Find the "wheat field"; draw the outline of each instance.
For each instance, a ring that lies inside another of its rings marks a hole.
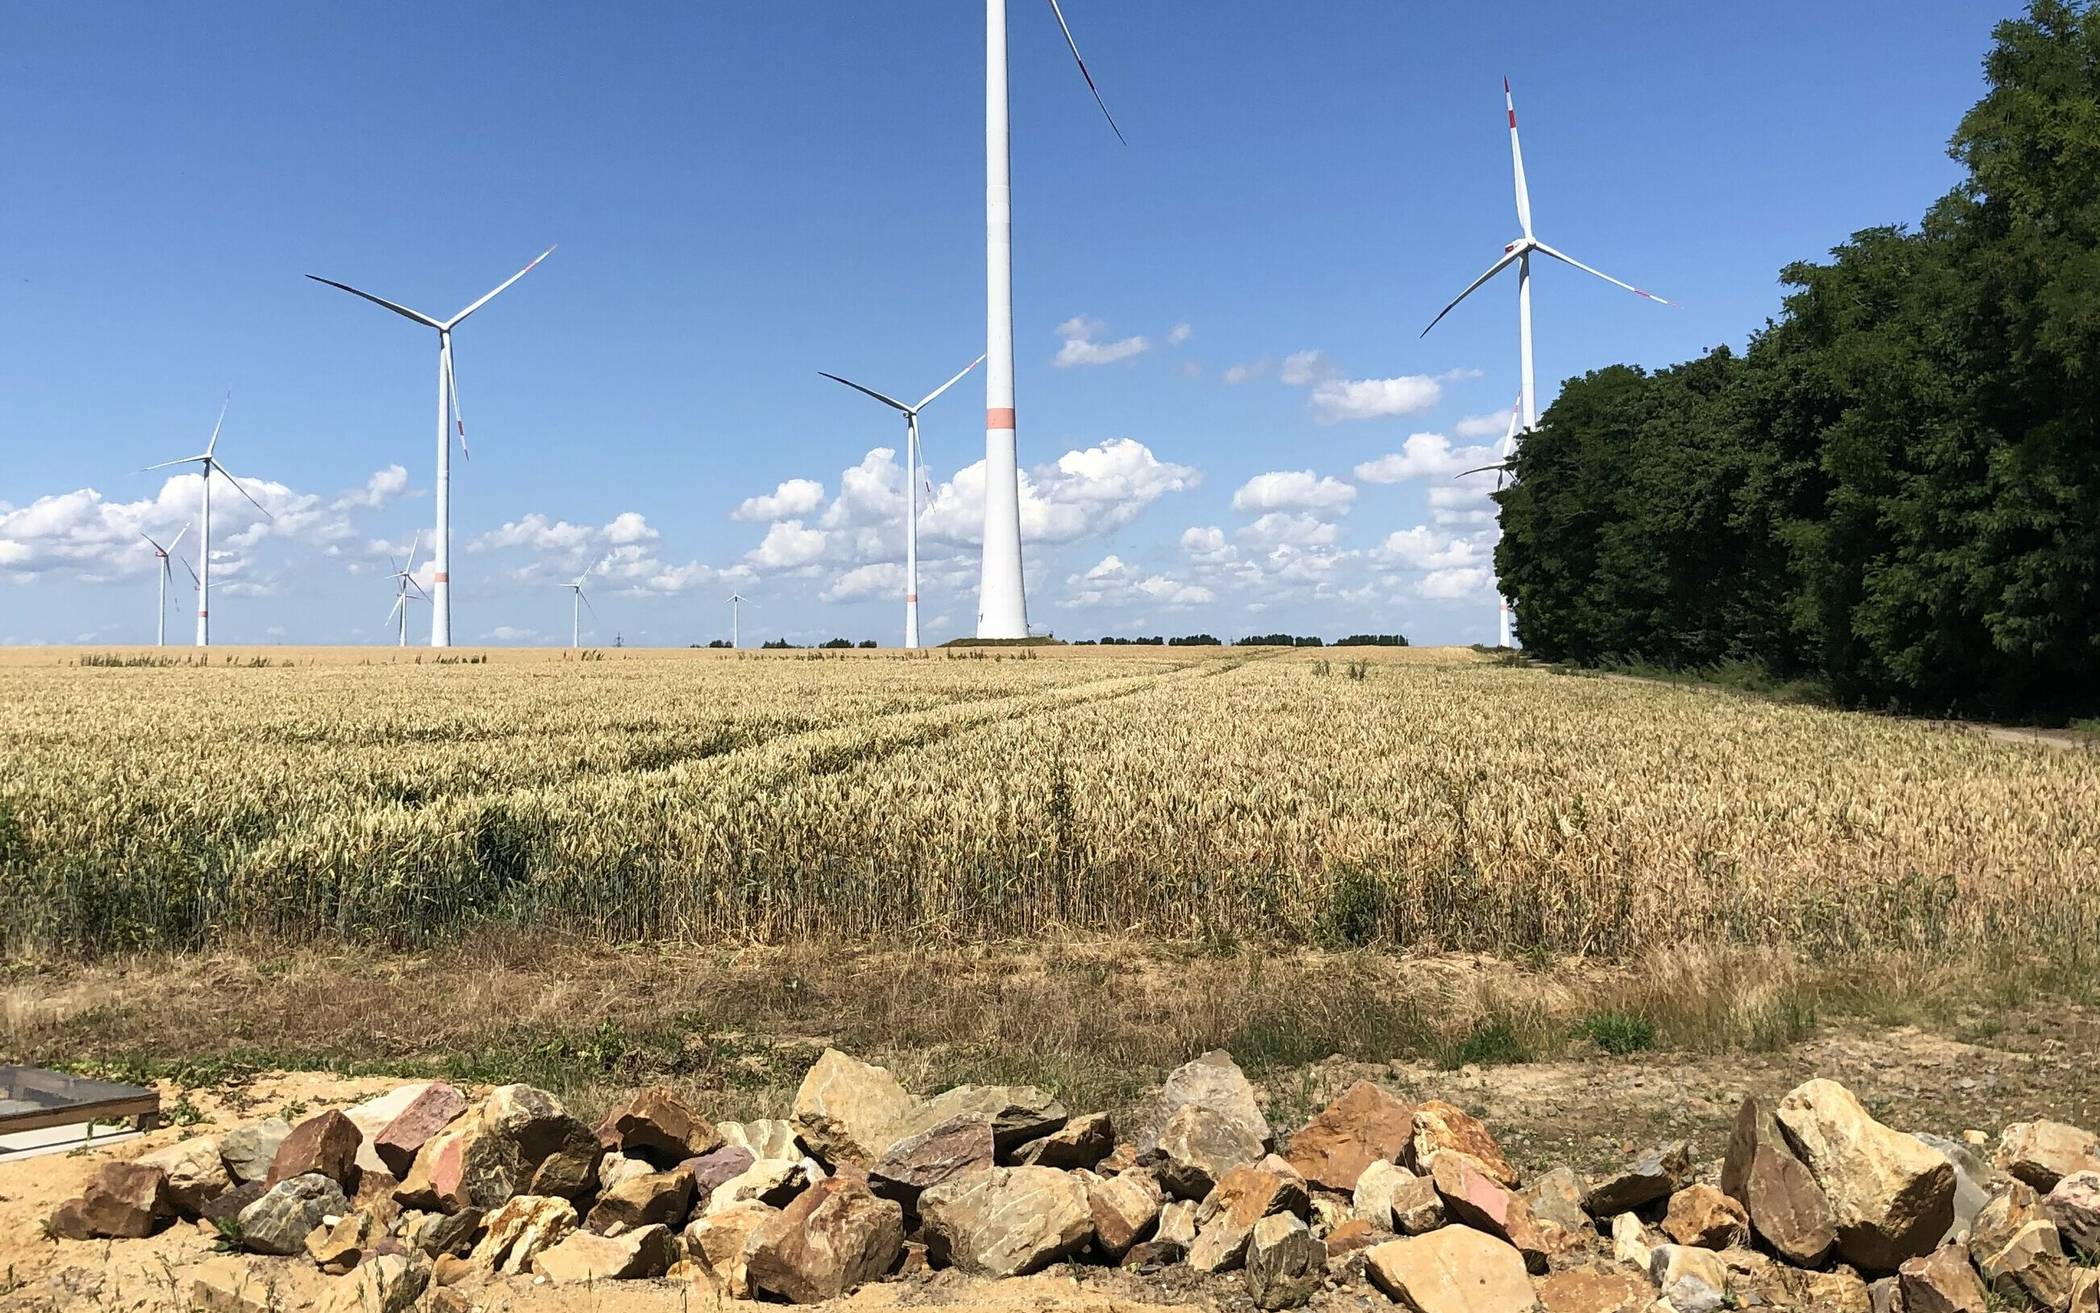
[[[201,948],[243,937],[411,948],[493,921],[617,941],[963,943],[1071,931],[1223,943],[1321,943],[1630,956],[1687,944],[1776,946],[1819,959],[1865,950],[2092,955],[2100,932],[2100,753],[2001,743],[1957,730],[1670,686],[1527,669],[1462,649],[1038,648],[1020,652],[495,652],[483,658],[376,649],[268,649],[190,658],[32,648],[0,657],[0,949],[19,955]]]

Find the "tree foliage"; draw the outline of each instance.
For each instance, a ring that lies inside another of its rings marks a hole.
[[[2100,18],[2084,3],[2036,0],[2024,18],[2000,23],[1985,67],[1988,93],[1962,120],[1949,147],[1969,175],[1916,226],[1864,229],[1821,262],[1788,266],[1784,310],[1737,354],[1725,347],[1665,370],[1612,366],[1571,381],[1518,451],[1515,481],[1498,495],[1504,534],[1496,559],[1526,647],[1550,658],[1594,662],[1621,659],[1683,667],[1750,660],[1786,677],[1818,676],[1847,704],[2027,717],[2087,714],[2100,707],[2100,256]]]

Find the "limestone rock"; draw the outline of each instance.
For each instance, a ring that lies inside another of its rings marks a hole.
[[[1594,1222],[1581,1203],[1587,1192],[1587,1186],[1576,1172],[1566,1167],[1557,1167],[1537,1178],[1520,1193],[1536,1220],[1543,1225],[1557,1226],[1568,1232],[1579,1235],[1594,1234]]]
[[[1444,1227],[1449,1220],[1448,1213],[1431,1177],[1416,1176],[1399,1184],[1393,1193],[1393,1229],[1398,1234],[1410,1236],[1426,1234]]]
[[[337,1219],[331,1227],[325,1219],[308,1234],[304,1242],[305,1252],[324,1273],[339,1276],[357,1266],[376,1243],[386,1236],[386,1228],[371,1212],[360,1209],[354,1209]]]
[[[1415,1174],[1407,1169],[1391,1162],[1377,1161],[1368,1164],[1359,1175],[1352,1191],[1351,1206],[1355,1216],[1382,1230],[1395,1231],[1394,1195],[1406,1182],[1416,1179]]]
[[[316,1313],[408,1313],[429,1284],[432,1270],[429,1260],[419,1253],[385,1253],[358,1265],[353,1271],[331,1283],[315,1305]]]
[[[1181,1105],[1169,1118],[1150,1151],[1139,1160],[1154,1169],[1165,1188],[1184,1199],[1202,1199],[1229,1169],[1261,1158],[1265,1142],[1249,1122],[1198,1102]]]
[[[755,1200],[745,1200],[695,1220],[685,1230],[683,1237],[686,1250],[720,1282],[731,1298],[746,1299],[751,1297],[743,1255],[749,1239],[759,1226],[781,1210]]]
[[[219,1255],[202,1260],[183,1274],[190,1309],[198,1313],[275,1313],[283,1307],[283,1302],[266,1278],[254,1271],[246,1261],[231,1255]]]
[[[1162,1203],[1155,1238],[1186,1248],[1194,1243],[1197,1233],[1197,1216],[1199,1204],[1193,1201],[1176,1200]]]
[[[1899,1266],[1898,1275],[1905,1313],[1987,1313],[1988,1294],[1971,1265],[1965,1247],[1949,1244],[1924,1256],[1908,1258]]]
[[[792,1125],[784,1119],[761,1119],[748,1122],[720,1122],[716,1128],[724,1146],[747,1149],[755,1159],[800,1159],[807,1151],[801,1144]]]
[[[1553,1273],[1535,1282],[1537,1298],[1544,1313],[1645,1313],[1656,1298],[1656,1289],[1646,1277],[1635,1273],[1620,1271],[1609,1272],[1578,1268]]]
[[[1677,1244],[1719,1250],[1743,1243],[1748,1239],[1749,1223],[1747,1212],[1739,1202],[1711,1186],[1695,1183],[1672,1195],[1661,1228]]]
[[[1113,1126],[1108,1113],[1094,1113],[1071,1119],[1061,1128],[1021,1145],[1010,1157],[1010,1165],[1032,1165],[1068,1170],[1096,1168],[1110,1153],[1115,1145]]]
[[[1868,1289],[1868,1313],[1903,1313],[1899,1279],[1895,1277],[1884,1277],[1872,1282]]]
[[[1367,1081],[1358,1081],[1291,1138],[1284,1156],[1311,1185],[1343,1192],[1353,1191],[1360,1176],[1372,1163],[1395,1163],[1406,1151],[1414,1134],[1414,1108],[1380,1087]]]
[[[1094,1244],[1109,1260],[1120,1261],[1132,1247],[1152,1233],[1160,1218],[1164,1194],[1153,1174],[1145,1169],[1134,1169],[1111,1178],[1087,1175],[1083,1180],[1095,1235]]]
[[[566,1197],[519,1195],[511,1197],[486,1217],[484,1235],[473,1251],[470,1259],[476,1266],[505,1275],[519,1275],[530,1271],[533,1258],[575,1232],[577,1221],[574,1207]]]
[[[1872,1313],[1872,1300],[1867,1282],[1850,1268],[1841,1265],[1831,1271],[1802,1271],[1792,1273],[1798,1293],[1796,1301],[1800,1307],[1822,1313]]]
[[[827,1163],[851,1162],[865,1167],[872,1164],[896,1137],[895,1130],[916,1108],[914,1099],[889,1072],[828,1048],[805,1076],[794,1099],[791,1124],[813,1154]]]
[[[1791,1149],[1807,1167],[1830,1202],[1839,1252],[1854,1265],[1876,1274],[1895,1270],[1905,1259],[1926,1255],[1946,1232],[1952,1219],[1954,1170],[1945,1157],[1912,1137],[1888,1128],[1869,1116],[1849,1090],[1833,1081],[1818,1079],[1803,1083],[1780,1101],[1775,1115]]]
[[[918,1204],[924,1232],[933,1258],[974,1274],[999,1277],[1027,1274],[1081,1249],[1093,1236],[1092,1214],[1084,1185],[1065,1173],[1042,1167],[991,1168],[933,1187],[922,1194]]]
[[[1070,1116],[1061,1101],[1035,1086],[984,1086],[966,1085],[951,1089],[925,1101],[899,1124],[897,1136],[912,1136],[958,1118],[979,1117],[990,1124],[997,1154],[1003,1163],[1025,1144],[1064,1128]]]
[[[1421,1175],[1427,1175],[1431,1161],[1438,1152],[1455,1150],[1470,1157],[1500,1185],[1513,1189],[1520,1185],[1520,1177],[1505,1157],[1483,1122],[1456,1106],[1439,1099],[1430,1099],[1414,1108],[1413,1131],[1408,1150],[1407,1166]]]
[[[1195,1270],[1208,1273],[1231,1270],[1242,1264],[1254,1228],[1265,1217],[1284,1212],[1303,1218],[1310,1209],[1304,1182],[1286,1161],[1272,1157],[1259,1164],[1245,1164],[1228,1170],[1196,1209],[1197,1237],[1188,1249],[1187,1261]]]
[[[666,1167],[706,1153],[723,1143],[719,1131],[668,1088],[653,1085],[636,1093],[628,1102],[610,1111],[597,1129],[597,1136],[606,1149],[646,1159]]]
[[[1986,1287],[2010,1300],[2022,1300],[2044,1309],[2059,1309],[2069,1302],[2072,1272],[2063,1250],[2058,1230],[2053,1222],[2037,1218],[2022,1225],[2008,1239],[1988,1250],[1980,1249],[1972,1240],[1969,1251]]]
[[[1211,1120],[1231,1126],[1236,1140],[1253,1141],[1259,1146],[1239,1161],[1250,1161],[1261,1156],[1271,1143],[1271,1130],[1262,1114],[1252,1086],[1232,1058],[1222,1050],[1215,1050],[1188,1062],[1171,1073],[1160,1090],[1142,1105],[1135,1118],[1132,1140],[1139,1164],[1147,1164],[1177,1113],[1190,1106],[1204,1109],[1213,1115]]]
[[[2073,1273],[2066,1313],[2100,1313],[2100,1270],[2090,1269],[2081,1269]]]
[[[417,1213],[405,1214],[398,1233],[406,1243],[434,1259],[450,1255],[463,1256],[471,1252],[484,1230],[484,1219],[481,1210],[469,1208],[457,1213]]]
[[[1612,1218],[1610,1227],[1614,1261],[1646,1271],[1651,1269],[1655,1239],[1634,1213],[1626,1212]]]
[[[870,1186],[878,1193],[910,1208],[926,1188],[996,1166],[997,1148],[993,1122],[980,1111],[966,1111],[931,1124],[894,1142],[869,1169]]]
[[[1546,1242],[1523,1199],[1491,1176],[1483,1166],[1462,1152],[1444,1149],[1430,1161],[1430,1180],[1447,1213],[1455,1220],[1485,1232],[1511,1245],[1521,1254],[1529,1271],[1541,1274],[1546,1270],[1548,1254]]]
[[[1246,1289],[1258,1309],[1279,1310],[1303,1305],[1318,1288],[1324,1276],[1329,1247],[1311,1233],[1304,1221],[1292,1213],[1282,1212],[1263,1217],[1255,1226],[1245,1246]]]
[[[142,1163],[103,1162],[90,1179],[78,1203],[79,1229],[96,1238],[141,1238],[151,1234],[175,1213],[168,1186],[168,1174],[163,1168]]]
[[[615,1150],[606,1152],[598,1162],[598,1183],[600,1192],[610,1190],[624,1181],[651,1174],[659,1170],[654,1164],[640,1157],[629,1157]],[[744,1164],[747,1168],[751,1159],[746,1153]]]
[[[751,1234],[743,1258],[752,1295],[768,1293],[800,1304],[835,1299],[888,1271],[900,1257],[903,1240],[903,1211],[894,1201],[877,1198],[860,1180],[837,1175],[810,1188],[779,1213],[761,1221]]]
[[[2092,1260],[2100,1260],[2100,1171],[2081,1171],[2062,1177],[2051,1190],[2042,1204],[2043,1211],[2058,1228],[2065,1246]]]
[[[1466,1227],[1449,1227],[1431,1234],[1388,1241],[1365,1251],[1365,1269],[1375,1285],[1410,1313],[1531,1313],[1535,1296],[1518,1251],[1486,1234]]]
[[[466,1112],[469,1102],[459,1090],[444,1082],[429,1082],[423,1086],[371,1136],[371,1150],[383,1166],[397,1178],[406,1177],[422,1144]],[[350,1115],[355,1122],[358,1110],[353,1109]]]
[[[1754,1231],[1785,1260],[1802,1267],[1821,1265],[1837,1242],[1830,1202],[1814,1176],[1789,1147],[1770,1109],[1752,1097],[1745,1097],[1733,1125],[1720,1181],[1720,1190],[1744,1204]]]
[[[165,1174],[169,1202],[179,1212],[188,1216],[198,1216],[207,1204],[232,1187],[232,1179],[223,1163],[218,1140],[214,1137],[200,1135],[140,1156],[135,1161],[138,1165],[162,1170]]]
[[[652,1225],[682,1227],[691,1208],[694,1177],[683,1171],[674,1169],[632,1178],[601,1194],[585,1220],[585,1230],[599,1234],[617,1234]]]
[[[350,1212],[349,1202],[336,1181],[317,1173],[293,1177],[269,1187],[264,1194],[238,1214],[237,1227],[242,1247],[264,1254],[291,1255],[303,1252],[306,1236],[328,1216],[340,1217]]]
[[[677,1256],[677,1243],[668,1227],[654,1222],[612,1237],[578,1230],[539,1252],[532,1261],[533,1270],[553,1281],[562,1282],[649,1278],[663,1275]]]
[[[1690,1175],[1690,1152],[1687,1143],[1679,1141],[1647,1149],[1630,1165],[1596,1180],[1584,1200],[1584,1207],[1592,1216],[1605,1217],[1633,1211],[1666,1199],[1683,1185]]]
[[[2007,1125],[2002,1132],[1993,1160],[1999,1169],[2046,1195],[2064,1177],[2080,1171],[2100,1171],[2100,1136],[2071,1125],[2048,1119]]]
[[[272,1117],[243,1125],[223,1134],[219,1139],[219,1148],[224,1166],[235,1183],[266,1181],[273,1161],[284,1140],[290,1135],[292,1127],[285,1119]]]
[[[799,1160],[758,1159],[746,1170],[717,1187],[699,1210],[704,1214],[721,1211],[741,1202],[754,1200],[776,1207],[783,1207],[813,1184],[826,1178],[823,1169],[812,1159],[804,1158]]]
[[[266,1184],[273,1187],[288,1179],[311,1174],[324,1176],[347,1190],[356,1188],[356,1159],[363,1138],[359,1130],[342,1112],[331,1109],[308,1118],[296,1125],[280,1146],[266,1177]]]
[[[1661,1245],[1653,1250],[1650,1272],[1663,1298],[1679,1313],[1715,1313],[1727,1305],[1728,1270],[1721,1258],[1711,1250],[1683,1245]]]

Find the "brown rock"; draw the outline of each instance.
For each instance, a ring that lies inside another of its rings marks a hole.
[[[434,1259],[450,1256],[465,1256],[475,1247],[484,1229],[481,1210],[469,1208],[454,1214],[432,1213],[405,1213],[398,1233],[406,1243]]]
[[[1906,1313],[1987,1313],[1988,1293],[1970,1264],[1965,1249],[1959,1245],[1948,1245],[1926,1255],[1905,1260],[1898,1269],[1899,1285]]]
[[[1150,1274],[1182,1262],[1186,1254],[1186,1246],[1178,1241],[1156,1237],[1132,1246],[1119,1265],[1138,1274]]]
[[[1664,1300],[1679,1313],[1715,1313],[1726,1305],[1729,1277],[1728,1269],[1720,1256],[1711,1250],[1681,1245],[1661,1245],[1652,1252],[1650,1272]]]
[[[610,1111],[595,1132],[603,1146],[668,1166],[706,1153],[724,1143],[717,1129],[665,1086],[653,1086],[639,1091],[625,1104]]]
[[[533,1270],[553,1281],[566,1282],[662,1277],[677,1256],[677,1243],[669,1229],[660,1223],[652,1223],[612,1237],[578,1230],[539,1252],[532,1260]]]
[[[1331,1190],[1352,1192],[1365,1168],[1376,1162],[1396,1163],[1409,1146],[1414,1134],[1414,1108],[1375,1084],[1359,1080],[1291,1138],[1284,1156],[1310,1184]]]
[[[1426,1234],[1444,1227],[1450,1219],[1432,1178],[1416,1176],[1399,1184],[1392,1193],[1393,1228],[1398,1234],[1410,1236]]]
[[[331,1109],[310,1117],[294,1126],[279,1148],[266,1178],[266,1184],[273,1187],[287,1179],[307,1175],[323,1175],[349,1191],[356,1187],[356,1159],[362,1138],[356,1126],[342,1112]]]
[[[186,1216],[197,1217],[205,1206],[232,1187],[232,1179],[224,1165],[216,1136],[197,1136],[142,1155],[136,1161],[137,1165],[160,1168],[166,1175],[169,1201],[176,1211]]]
[[[1748,1239],[1749,1223],[1747,1212],[1739,1202],[1711,1186],[1695,1183],[1679,1191],[1671,1197],[1661,1230],[1679,1244],[1719,1250],[1743,1243]]]
[[[1011,1156],[1011,1165],[1032,1165],[1067,1170],[1096,1168],[1115,1147],[1113,1128],[1109,1114],[1095,1113],[1071,1119],[1061,1128],[1021,1145]]]
[[[719,1281],[731,1298],[750,1299],[751,1295],[743,1255],[749,1239],[759,1226],[781,1210],[755,1200],[746,1200],[694,1220],[682,1234],[686,1250]]]
[[[878,1198],[854,1178],[833,1177],[811,1187],[781,1212],[760,1222],[750,1237],[743,1257],[753,1295],[769,1293],[799,1304],[834,1299],[887,1272],[898,1261],[903,1241],[903,1211],[894,1201]]]
[[[786,1119],[760,1119],[747,1122],[717,1122],[717,1130],[726,1146],[746,1149],[757,1159],[777,1158],[797,1159],[806,1155],[807,1149],[802,1145],[791,1124]]]
[[[471,1255],[471,1261],[483,1269],[506,1275],[518,1275],[530,1271],[533,1258],[562,1240],[576,1229],[576,1213],[571,1202],[562,1197],[520,1195],[510,1198],[487,1216],[485,1233]]]
[[[1534,1286],[1543,1313],[1645,1313],[1656,1298],[1656,1288],[1645,1276],[1623,1271],[1604,1272],[1586,1269],[1573,1269],[1553,1273],[1538,1280]]]
[[[996,1166],[996,1144],[992,1122],[979,1112],[964,1112],[907,1135],[892,1144],[869,1170],[869,1183],[876,1193],[911,1207],[926,1188]]]
[[[380,1161],[397,1177],[405,1177],[412,1166],[417,1153],[428,1139],[464,1114],[468,1106],[467,1099],[459,1090],[442,1082],[431,1082],[373,1136],[373,1150]]]
[[[1593,1217],[1612,1217],[1621,1213],[1634,1211],[1667,1198],[1684,1184],[1690,1173],[1690,1146],[1680,1141],[1651,1148],[1629,1165],[1616,1172],[1597,1178],[1584,1199],[1584,1207]]]
[[[219,1137],[219,1147],[223,1163],[235,1183],[264,1182],[279,1149],[293,1128],[284,1119],[272,1117],[239,1126]]]
[[[1427,1176],[1432,1158],[1439,1152],[1454,1150],[1472,1158],[1499,1184],[1512,1189],[1520,1185],[1520,1177],[1504,1156],[1483,1122],[1454,1105],[1439,1099],[1430,1099],[1414,1109],[1414,1127],[1408,1151],[1407,1165],[1418,1174]]]
[[[241,1211],[268,1192],[261,1179],[235,1185],[205,1204],[198,1212],[198,1220],[219,1230],[221,1223],[230,1223],[236,1221]]]
[[[1303,1218],[1310,1209],[1304,1182],[1286,1161],[1272,1157],[1259,1164],[1245,1164],[1228,1170],[1196,1209],[1197,1237],[1188,1249],[1187,1262],[1198,1271],[1207,1273],[1231,1270],[1241,1265],[1254,1228],[1263,1218],[1282,1212]]]
[[[1133,1246],[1151,1234],[1159,1221],[1164,1195],[1155,1177],[1147,1169],[1133,1169],[1112,1178],[1089,1176],[1082,1177],[1095,1234],[1094,1245],[1109,1260],[1120,1261]]]
[[[2002,1133],[1993,1160],[1999,1169],[2046,1195],[2063,1177],[2081,1171],[2100,1171],[2100,1136],[2068,1124],[2046,1120],[2009,1124]]]
[[[572,1198],[586,1194],[597,1185],[597,1165],[603,1151],[590,1129],[571,1115],[556,1097],[527,1085],[497,1087],[481,1104],[430,1137],[421,1146],[395,1197],[407,1207],[448,1212],[470,1207],[492,1210],[515,1195]]]
[[[693,1176],[675,1169],[630,1179],[601,1195],[585,1220],[585,1230],[599,1234],[616,1234],[652,1225],[683,1227],[692,1202]]]
[[[813,1159],[806,1158],[794,1161],[760,1158],[743,1172],[718,1186],[697,1210],[704,1214],[720,1211],[745,1201],[758,1201],[777,1208],[785,1206],[811,1185],[826,1178],[824,1172]],[[843,1164],[840,1175],[853,1174]]]
[[[1830,1202],[1839,1252],[1856,1267],[1877,1274],[1897,1269],[1905,1260],[1927,1254],[1947,1230],[1953,1218],[1954,1168],[1943,1155],[1871,1118],[1850,1091],[1835,1082],[1819,1079],[1804,1083],[1781,1099],[1775,1114],[1790,1148],[1809,1170]]]
[[[1388,1241],[1365,1251],[1365,1268],[1374,1285],[1411,1313],[1531,1313],[1535,1298],[1522,1258],[1515,1249],[1484,1233],[1465,1227],[1450,1227],[1428,1235]]]
[[[2065,1176],[2057,1182],[2041,1205],[2043,1212],[2057,1227],[2066,1246],[2092,1260],[2100,1260],[2100,1171],[2082,1171]]]
[[[1222,1175],[1233,1167],[1255,1161],[1263,1155],[1264,1142],[1244,1119],[1230,1117],[1204,1104],[1192,1103],[1180,1107],[1167,1121],[1150,1152],[1140,1156],[1140,1162],[1152,1167],[1167,1190],[1183,1199],[1200,1199],[1207,1195]]]
[[[1831,1271],[1793,1271],[1792,1276],[1798,1295],[1796,1301],[1800,1307],[1822,1313],[1872,1313],[1872,1299],[1867,1282],[1850,1268],[1841,1265]]]
[[[305,1237],[304,1246],[307,1254],[324,1273],[339,1276],[357,1266],[378,1241],[386,1236],[385,1227],[368,1211],[354,1210],[342,1216],[331,1227],[325,1220]]]
[[[2042,1309],[2062,1309],[2070,1300],[2072,1271],[2063,1250],[2057,1227],[2050,1221],[2038,1219],[2025,1223],[2000,1244],[1988,1249],[1979,1247],[1973,1236],[1969,1247],[1972,1259],[1987,1288],[2011,1300],[2022,1300]]]
[[[1430,1161],[1430,1180],[1447,1213],[1455,1220],[1488,1233],[1516,1248],[1529,1270],[1537,1274],[1546,1271],[1548,1247],[1524,1200],[1492,1177],[1483,1166],[1457,1150],[1443,1150]]]
[[[99,1238],[141,1238],[151,1234],[175,1212],[169,1196],[167,1173],[158,1167],[135,1163],[103,1162],[90,1179],[79,1202],[79,1218],[88,1235]]]
[[[1537,1178],[1519,1193],[1541,1225],[1557,1226],[1568,1232],[1580,1235],[1594,1234],[1594,1221],[1581,1204],[1588,1188],[1579,1175],[1567,1167],[1558,1167]]]
[[[872,1164],[896,1137],[895,1128],[916,1109],[915,1101],[886,1069],[865,1064],[835,1050],[827,1049],[806,1075],[797,1092],[790,1121],[803,1143],[825,1163],[852,1162],[865,1166]]]
[[[1300,1306],[1318,1289],[1325,1274],[1329,1247],[1311,1233],[1304,1221],[1289,1211],[1267,1216],[1258,1221],[1245,1245],[1246,1288],[1257,1309],[1278,1310]]]
[[[988,1086],[964,1085],[944,1092],[920,1104],[897,1128],[897,1137],[917,1134],[954,1119],[976,1117],[989,1122],[1000,1161],[1007,1161],[1028,1143],[1065,1127],[1069,1115],[1060,1100],[1035,1086]]]
[[[330,1284],[315,1305],[316,1313],[409,1313],[429,1284],[432,1269],[429,1260],[419,1253],[385,1253],[372,1258]]]
[[[1391,1236],[1390,1228],[1378,1228],[1362,1218],[1350,1218],[1335,1225],[1324,1237],[1330,1256],[1342,1256],[1381,1242]]]
[[[1000,1277],[1023,1275],[1080,1250],[1093,1236],[1093,1223],[1085,1186],[1071,1175],[1041,1167],[991,1168],[930,1188],[920,1196],[919,1209],[924,1236],[934,1259],[976,1275]]]
[[[198,1313],[278,1313],[285,1306],[282,1298],[265,1278],[251,1269],[249,1263],[233,1255],[220,1255],[202,1260],[182,1274],[187,1285],[188,1309]]]
[[[2100,1313],[2100,1270],[2082,1269],[2073,1273],[2072,1278],[2067,1313]]]
[[[1743,1203],[1755,1233],[1788,1262],[1805,1267],[1820,1265],[1836,1245],[1836,1231],[1829,1201],[1813,1175],[1788,1146],[1772,1112],[1753,1097],[1746,1097],[1738,1112],[1729,1141],[1721,1178],[1721,1191]]]

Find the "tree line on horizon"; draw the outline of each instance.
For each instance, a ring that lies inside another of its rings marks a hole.
[[[1866,228],[1832,251],[1830,262],[1788,265],[1784,309],[1738,352],[1723,345],[1692,361],[1651,372],[1619,364],[1570,380],[1515,456],[1512,482],[1500,492],[1498,570],[1526,650],[1551,660],[1695,669],[1746,665],[1773,679],[1810,681],[1842,705],[2050,721],[2100,712],[2100,19],[2087,3],[2035,0],[2024,17],[2000,22],[1984,64],[1988,92],[1961,120],[1948,149],[1968,173],[1917,225]]]

